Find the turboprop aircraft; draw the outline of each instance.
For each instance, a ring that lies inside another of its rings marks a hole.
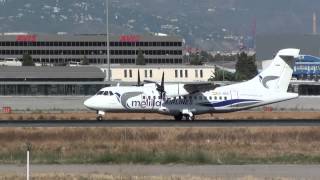
[[[170,115],[174,116],[174,120],[194,120],[196,115],[207,113],[231,112],[243,110],[297,98],[299,94],[293,93],[288,93],[287,91],[290,80],[292,76],[294,61],[299,55],[300,49],[283,49],[278,52],[269,66],[265,70],[249,81],[218,87],[214,85],[206,83],[202,84],[164,84],[164,73],[160,84],[152,81],[146,81],[142,86],[138,74],[138,82],[137,86],[121,86],[107,87],[103,88],[95,95],[86,100],[83,104],[88,108],[97,111],[97,120],[102,120],[105,113],[112,112],[133,112],[156,113]]]

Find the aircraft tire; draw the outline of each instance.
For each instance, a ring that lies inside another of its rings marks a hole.
[[[177,121],[181,121],[183,117],[183,115],[181,114],[174,116],[174,119]]]
[[[186,120],[190,121],[194,121],[195,120],[195,116],[186,115],[186,117],[185,115]]]
[[[98,121],[102,121],[103,119],[103,117],[101,116],[97,116],[96,119]]]

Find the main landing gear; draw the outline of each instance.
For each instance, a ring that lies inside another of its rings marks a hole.
[[[97,111],[97,115],[96,120],[98,121],[102,121],[105,114],[105,112],[103,111]]]
[[[177,121],[185,120],[190,121],[194,121],[195,120],[195,116],[191,113],[185,114],[181,113],[179,114],[174,116],[174,119]]]

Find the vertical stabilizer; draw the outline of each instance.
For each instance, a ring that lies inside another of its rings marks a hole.
[[[294,59],[298,57],[301,50],[297,49],[284,49],[279,51],[275,57],[272,62],[265,70],[255,77],[252,81],[255,83],[260,83],[261,86],[262,84],[262,88],[264,88],[275,91],[280,92],[287,92],[288,87],[292,76],[294,63]]]

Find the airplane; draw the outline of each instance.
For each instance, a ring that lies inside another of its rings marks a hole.
[[[183,84],[179,83],[175,84],[164,84],[164,72],[162,76],[161,84],[151,81],[147,81],[142,85],[140,81],[139,71],[138,74],[138,84],[135,86],[119,86],[101,88],[98,93],[84,101],[84,105],[88,108],[97,112],[97,120],[102,120],[105,113],[112,112],[131,112],[158,113],[173,116],[175,120],[195,120],[195,116],[206,113],[222,113],[239,111],[275,103],[297,98],[299,94],[293,93],[288,93],[287,91],[293,71],[294,60],[299,56],[300,49],[283,49],[278,52],[269,66],[264,70],[252,79],[244,82],[223,86],[219,86],[208,83],[201,84],[191,83]]]

